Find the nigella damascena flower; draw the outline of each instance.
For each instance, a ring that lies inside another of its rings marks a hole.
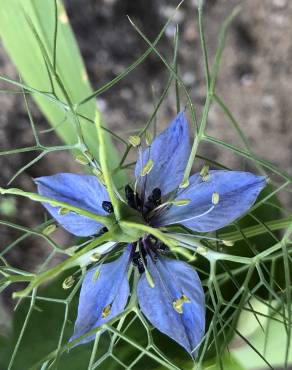
[[[152,235],[145,234],[138,240],[127,245],[121,256],[112,262],[99,264],[88,271],[84,279],[81,290],[77,317],[74,333],[71,340],[79,337],[123,312],[128,300],[130,291],[128,277],[129,267],[134,265],[140,274],[137,290],[138,303],[142,312],[157,329],[166,334],[186,349],[190,354],[194,354],[203,337],[205,328],[205,311],[204,294],[199,277],[193,267],[184,262],[166,257],[168,247]],[[210,232],[221,228],[230,223],[247,211],[255,201],[259,193],[265,185],[267,179],[247,172],[215,170],[205,173],[195,174],[190,177],[188,187],[180,187],[190,152],[190,143],[187,119],[182,111],[171,123],[167,129],[154,139],[151,145],[144,150],[140,149],[135,171],[134,186],[126,185],[124,201],[142,215],[145,223],[166,233],[166,226],[180,224],[196,232]],[[100,215],[106,215],[113,210],[105,187],[95,176],[63,173],[37,179],[38,191],[42,195],[77,206]],[[94,220],[74,213],[60,214],[58,207],[53,207],[48,204],[43,204],[53,217],[69,232],[78,236],[93,236],[105,230],[104,226]],[[94,335],[85,338],[79,343],[86,343],[94,339]],[[109,249],[104,248],[104,254],[114,247],[111,242]]]

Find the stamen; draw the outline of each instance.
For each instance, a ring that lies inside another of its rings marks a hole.
[[[149,271],[145,265],[144,269],[145,267],[145,276],[150,287],[153,288],[155,287],[155,284],[153,279]]]
[[[133,256],[132,261],[133,265],[137,267],[138,268],[138,272],[141,274],[145,272],[145,271],[142,258],[139,251],[137,252],[135,252]]]
[[[154,164],[153,160],[149,159],[145,166],[144,167],[141,172],[141,176],[143,177],[150,173],[150,172],[152,169]]]
[[[90,259],[92,262],[96,262],[100,259],[101,255],[102,254],[97,253],[93,253],[90,257]]]
[[[61,207],[58,211],[59,215],[63,215],[62,216],[69,214],[67,213],[70,213],[70,210],[66,208]]]
[[[152,200],[156,202],[161,200],[161,192],[160,188],[154,188],[151,195]]]
[[[100,275],[100,268],[97,268],[97,269],[94,274],[92,278],[92,281],[95,282],[96,282]]]
[[[161,190],[158,188],[154,188],[150,196],[149,195],[147,201],[144,205],[145,210],[146,212],[144,213],[148,213],[152,211],[158,206],[160,205],[161,201]]]
[[[146,145],[149,146],[151,146],[153,139],[153,135],[148,131],[146,131],[145,136]]]
[[[50,225],[49,225],[43,229],[42,233],[45,235],[47,235],[47,236],[54,232],[57,228],[57,225],[56,224],[52,224]]]
[[[191,199],[178,199],[180,200],[175,200],[168,203],[171,204],[178,206],[182,206],[187,205],[191,202]]]
[[[111,311],[111,304],[109,304],[103,309],[102,314],[102,318],[104,318],[108,317]]]
[[[173,301],[173,306],[174,310],[181,314],[183,313],[183,304],[185,303],[189,303],[190,301],[190,300],[184,293],[180,298]]]
[[[222,240],[222,243],[226,246],[230,247],[234,246],[234,242],[229,240]]]
[[[202,181],[208,181],[210,177],[209,170],[209,165],[204,165],[200,172],[200,175],[202,179]]]
[[[219,238],[211,237],[203,235],[196,235],[185,233],[180,233],[174,232],[176,233],[170,233],[168,230],[168,234],[172,236],[171,237],[177,240],[180,240],[179,236],[185,236],[189,238],[200,239],[204,240],[204,239],[218,242],[227,245],[226,243],[228,243],[228,246],[232,246],[234,244],[233,242],[220,239]],[[232,243],[232,245],[230,244]]]
[[[135,204],[134,193],[133,189],[131,188],[129,184],[125,186],[125,196],[127,201],[130,206],[134,208]]]
[[[219,202],[220,197],[218,192],[214,192],[212,195],[212,203],[213,205],[217,205]]]
[[[114,211],[112,203],[109,201],[104,201],[103,200],[102,205],[103,210],[107,212],[108,213],[113,213]]]
[[[62,286],[64,290],[65,288],[65,290],[69,289],[74,285],[75,281],[74,277],[72,275],[68,277],[63,281]]]
[[[199,215],[194,216],[186,219],[180,220],[176,220],[175,223],[180,223],[192,220],[198,218],[202,217],[206,215],[212,211],[215,207],[213,204],[208,210]]]
[[[130,136],[128,139],[129,143],[134,147],[138,147],[141,143],[141,138],[139,136],[135,135],[136,136]]]

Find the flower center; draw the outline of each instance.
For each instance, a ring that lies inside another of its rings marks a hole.
[[[150,234],[145,237],[141,238],[136,242],[132,244],[132,249],[131,256],[133,265],[138,268],[139,273],[142,274],[147,267],[147,258],[151,258],[154,262],[158,259],[159,255],[167,253],[169,249],[166,245]]]
[[[130,185],[126,185],[125,188],[125,194],[128,205],[133,208],[140,212],[145,220],[146,221],[148,221],[149,217],[148,217],[150,213],[160,205],[161,205],[161,190],[158,188],[154,188],[151,194],[145,202],[143,203],[138,193],[134,192]]]

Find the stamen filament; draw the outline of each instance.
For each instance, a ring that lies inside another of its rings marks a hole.
[[[175,220],[174,224],[175,223],[180,223],[192,220],[198,218],[202,217],[206,215],[212,211],[215,207],[215,205],[212,205],[208,210],[199,215],[198,215],[188,218],[180,220]]]

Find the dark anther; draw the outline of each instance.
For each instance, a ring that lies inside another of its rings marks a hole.
[[[148,198],[146,204],[145,202],[145,207],[148,213],[149,212],[153,210],[158,206],[161,204],[161,190],[158,188],[154,188],[151,194]]]
[[[154,188],[152,192],[152,200],[155,202],[157,202],[161,200],[161,190],[158,188]]]
[[[126,185],[125,188],[125,192],[126,200],[129,201],[133,201],[134,199],[134,192],[130,185]]]
[[[95,234],[96,237],[97,235],[97,237],[102,235],[108,231],[108,228],[106,227],[104,227],[101,229],[100,230],[97,234]]]
[[[169,247],[163,243],[159,241],[159,242],[156,243],[156,251],[161,252],[159,253],[164,253],[169,251]]]
[[[153,253],[153,257],[154,261],[157,261],[160,254],[161,255],[162,255],[168,252],[169,250],[168,246],[164,244],[164,243],[160,241],[156,241],[155,243],[150,246],[151,250]]]
[[[114,211],[112,204],[110,201],[104,201],[103,200],[102,205],[103,210],[107,212],[108,213],[113,213]]]
[[[140,198],[138,194],[136,192],[135,197],[135,208],[139,211],[141,211],[142,205],[141,199]]]
[[[155,207],[159,205],[160,205],[161,201],[161,190],[158,188],[154,188],[151,194],[148,198],[148,203],[153,205]]]
[[[137,210],[141,210],[141,200],[138,194],[135,194],[133,190],[130,185],[126,185],[125,188],[125,194],[127,202],[129,205],[131,207]]]
[[[133,265],[137,267],[140,274],[142,274],[145,270],[142,259],[140,252],[134,252],[132,260]],[[145,266],[146,264],[146,257],[145,259],[143,255]]]
[[[136,205],[134,192],[132,188],[131,189],[130,185],[126,185],[125,188],[125,195],[127,202],[128,203],[130,207],[135,208],[136,208]]]

